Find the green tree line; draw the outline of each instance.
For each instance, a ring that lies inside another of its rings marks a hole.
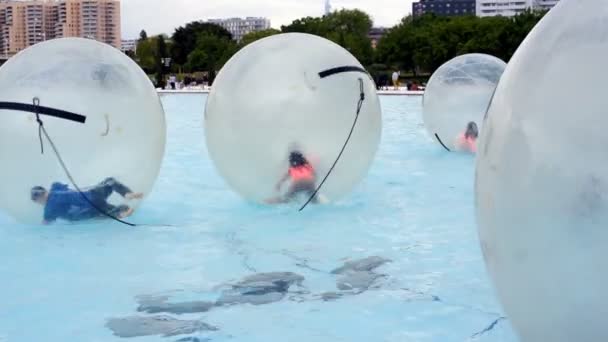
[[[513,17],[478,17],[472,16],[450,17],[442,17],[431,15],[427,15],[416,18],[409,16],[403,19],[400,24],[390,29],[378,44],[375,57],[376,62],[414,73],[431,73],[447,61],[459,55],[469,53],[487,53],[508,62],[523,40],[546,12],[528,11]]]
[[[177,73],[205,72],[210,83],[225,63],[243,47],[265,37],[281,33],[294,32],[308,33],[324,37],[340,45],[349,51],[378,79],[395,70],[405,71],[414,75],[428,75],[444,63],[457,55],[476,52],[490,54],[507,61],[530,31],[546,12],[528,11],[513,17],[489,17],[481,18],[473,16],[447,17],[428,15],[417,17],[407,16],[397,25],[389,29],[374,49],[368,36],[373,24],[371,17],[365,12],[358,10],[341,10],[322,17],[307,17],[296,20],[278,30],[273,29],[247,34],[238,42],[233,40],[230,32],[215,24],[200,22],[192,22],[177,28],[171,37],[165,36],[148,37],[145,31],[141,33],[136,54],[132,56],[147,73],[156,75],[157,84],[162,87],[164,76],[170,72]]]

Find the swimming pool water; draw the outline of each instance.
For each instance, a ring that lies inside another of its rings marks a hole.
[[[234,283],[255,272],[294,272],[304,277],[301,294],[290,294],[278,302],[257,306],[246,304],[217,308],[205,313],[170,316],[185,320],[200,320],[219,329],[215,331],[205,331],[170,337],[154,336],[136,337],[131,341],[384,341],[516,341],[515,336],[501,312],[483,264],[474,221],[473,186],[474,160],[471,156],[446,153],[427,136],[421,120],[421,97],[390,96],[381,98],[383,109],[383,134],[380,150],[366,180],[349,196],[335,204],[314,206],[299,214],[296,207],[266,207],[245,202],[230,190],[214,169],[204,145],[202,122],[205,95],[163,95],[162,100],[167,114],[168,144],[165,159],[155,190],[130,221],[155,225],[170,224],[174,227],[128,227],[109,221],[80,225],[40,227],[20,225],[0,213],[0,341],[122,341],[104,325],[109,318],[152,315],[137,313],[137,297],[147,295],[170,296],[172,301],[211,300],[219,298],[222,284]],[[349,260],[377,256],[393,260],[374,271],[383,275],[369,290],[332,301],[320,300],[318,294],[336,291],[336,275],[329,273]]]

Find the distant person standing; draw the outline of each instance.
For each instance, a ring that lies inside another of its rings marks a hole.
[[[172,90],[175,90],[176,88],[176,77],[175,75],[171,75],[169,79],[169,83]]]
[[[396,91],[399,87],[399,83],[400,71],[395,71],[394,73],[393,71],[392,78],[393,85]]]

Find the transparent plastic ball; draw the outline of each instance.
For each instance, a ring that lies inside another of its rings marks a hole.
[[[602,0],[564,0],[551,10],[524,41],[510,62],[498,86],[487,116],[477,156],[476,199],[479,234],[486,263],[508,317],[523,341],[608,341],[604,319],[608,313],[608,180],[608,137],[606,133],[608,100],[604,90],[608,74],[607,67],[608,3]]]
[[[426,128],[432,139],[451,151],[476,152],[476,143],[483,119],[493,93],[506,66],[505,62],[495,57],[484,54],[465,54],[457,57],[443,64],[431,77],[425,90],[423,102],[423,118]]]
[[[346,148],[321,190],[319,199],[334,200],[350,192],[366,174],[377,150],[381,134],[381,111],[375,85],[356,58],[343,48],[323,38],[307,34],[291,33],[269,37],[249,45],[240,51],[223,67],[214,83],[206,105],[205,118],[205,131],[208,151],[218,170],[232,188],[248,200],[263,203],[287,202],[295,195],[304,200],[327,174],[341,152],[356,119],[356,124]]]
[[[135,192],[150,193],[159,171],[165,145],[165,120],[162,106],[154,88],[144,72],[127,56],[111,46],[87,39],[65,38],[39,43],[17,54],[0,67],[0,160],[2,164],[0,174],[3,184],[0,190],[0,208],[18,220],[27,223],[34,223],[43,221],[44,205],[32,202],[31,189],[38,186],[50,191],[54,183],[66,185],[72,190],[76,190],[49,142],[39,129],[36,112],[77,186],[87,189],[111,177]],[[107,203],[137,207],[140,201],[132,201],[113,195]]]

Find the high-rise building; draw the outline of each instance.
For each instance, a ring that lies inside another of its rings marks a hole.
[[[254,32],[270,29],[271,25],[270,20],[266,18],[256,17],[248,17],[244,19],[242,18],[214,19],[211,19],[206,22],[216,24],[228,30],[231,33],[234,40],[239,41],[241,40],[243,36],[249,33]]]
[[[423,15],[429,13],[431,13],[442,16],[451,16],[474,15],[476,14],[475,8],[476,4],[475,0],[420,0],[412,4],[412,13],[414,17]]]
[[[137,45],[139,41],[138,39],[132,39],[124,40],[124,38],[121,42],[121,51],[125,52],[129,51],[136,52],[137,48]]]
[[[487,16],[513,16],[523,12],[528,9],[540,9],[549,10],[559,2],[559,0],[477,0],[477,15],[482,17]]]
[[[70,37],[80,37],[94,39],[111,45],[120,49],[121,45],[120,33],[121,29],[120,14],[120,0],[29,0],[25,1],[9,0],[0,0],[0,56],[5,57],[10,56],[30,46],[42,41],[55,38]]]
[[[324,15],[329,15],[331,12],[332,7],[331,6],[330,0],[325,0]]]
[[[535,0],[535,7],[542,9],[548,10],[554,7],[560,1],[558,0]]]

